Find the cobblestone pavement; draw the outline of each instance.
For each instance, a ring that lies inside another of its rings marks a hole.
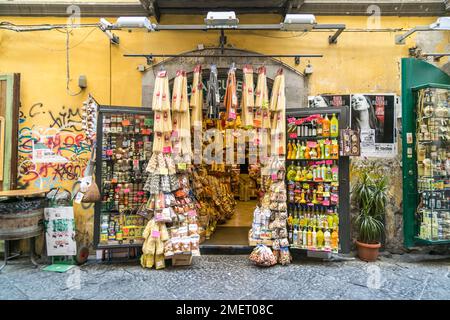
[[[13,260],[0,274],[0,299],[178,299],[414,299],[450,299],[450,257],[400,255],[389,258],[385,257],[374,263],[366,263],[358,260],[331,262],[304,260],[297,261],[289,266],[277,266],[270,268],[259,268],[251,265],[246,255],[205,255],[196,259],[191,267],[172,267],[161,270],[153,270],[143,269],[135,262],[108,264],[91,261],[66,273],[47,272],[30,267],[26,260]]]

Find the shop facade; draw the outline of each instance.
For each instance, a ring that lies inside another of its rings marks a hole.
[[[79,28],[67,33],[48,31],[20,33],[4,30],[0,31],[1,56],[0,69],[4,74],[21,73],[18,141],[18,184],[31,189],[61,187],[70,190],[84,173],[93,149],[87,141],[81,122],[81,108],[89,92],[102,106],[119,106],[149,108],[155,75],[163,66],[173,78],[177,69],[183,69],[190,74],[197,64],[217,64],[219,68],[229,69],[230,59],[176,58],[162,62],[157,59],[147,66],[144,58],[126,58],[123,54],[144,53],[174,53],[199,52],[199,48],[217,47],[218,32],[170,31],[150,33],[135,29],[131,33],[125,30],[113,31],[121,38],[118,45],[112,45],[102,31],[95,28]],[[328,33],[305,33],[301,34],[257,31],[247,32],[241,31],[227,33],[228,51],[239,51],[244,57],[235,59],[236,64],[252,64],[255,68],[265,64],[272,81],[280,65],[285,70],[287,110],[308,107],[308,96],[318,96],[322,94],[348,95],[363,94],[401,95],[401,72],[400,59],[409,55],[409,47],[420,46],[424,52],[444,52],[448,47],[446,32],[420,32],[400,46],[395,44],[395,30],[411,28],[418,25],[427,25],[436,21],[436,17],[383,17],[381,26],[385,31],[367,33],[361,32],[344,32],[335,44],[328,44]],[[402,189],[401,152],[399,136],[395,136],[396,153],[388,158],[374,159],[389,176],[390,198],[386,215],[386,248],[396,251],[403,249]],[[75,214],[79,228],[77,236],[79,242],[93,249],[95,245],[94,206],[90,204],[74,204]],[[345,23],[348,29],[366,29],[374,26],[365,16],[316,16],[319,23]],[[49,160],[39,162],[33,161],[34,143],[43,139],[51,140],[53,153],[69,160],[64,163]],[[322,58],[301,59],[299,65],[291,58],[271,59],[244,58],[248,53],[274,54],[302,53],[307,54],[323,54]],[[65,18],[45,17],[2,17],[2,20],[17,24],[67,23]],[[161,23],[201,23],[203,16],[163,16]],[[255,23],[262,20],[269,23],[279,23],[279,15],[242,15],[241,23]],[[348,179],[352,183],[352,171],[371,161],[355,157],[351,161]],[[77,77],[83,74],[87,80],[87,88],[78,94]],[[99,18],[81,18],[81,23],[98,23]],[[396,109],[395,127],[399,128],[400,120],[399,103]],[[431,63],[444,68],[447,57]],[[311,64],[313,72],[304,73],[306,66]],[[70,66],[70,81],[67,81],[66,66]],[[145,72],[138,71],[139,65],[145,65]],[[212,54],[220,49],[205,49]],[[353,213],[350,207],[349,220]]]

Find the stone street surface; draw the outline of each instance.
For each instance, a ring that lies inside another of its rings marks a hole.
[[[376,263],[367,263],[355,260],[325,262],[299,259],[289,266],[277,266],[270,268],[261,268],[253,266],[249,261],[247,255],[205,255],[196,259],[191,267],[172,267],[161,270],[142,269],[137,262],[129,263],[99,263],[94,260],[65,273],[43,272],[41,267],[37,269],[32,268],[26,260],[12,260],[0,274],[0,299],[186,299],[356,299],[450,299],[450,257],[406,254],[389,257],[381,257]]]

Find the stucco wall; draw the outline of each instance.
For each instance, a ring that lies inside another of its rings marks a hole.
[[[110,46],[108,38],[97,28],[82,28],[70,30],[70,91],[77,92],[77,77],[82,74],[87,76],[88,87],[81,95],[70,96],[66,90],[66,33],[61,30],[22,33],[0,30],[0,73],[21,73],[21,99],[19,140],[21,183],[28,183],[30,188],[59,186],[71,189],[78,176],[83,173],[90,150],[89,146],[84,143],[84,135],[80,129],[80,109],[89,92],[102,104],[141,107],[143,74],[136,70],[138,64],[145,64],[145,58],[123,58],[124,53],[176,53],[195,50],[198,44],[215,47],[218,42],[218,32],[202,32],[190,31],[149,33],[142,30],[114,31],[120,38],[120,46]],[[414,45],[416,37],[433,52],[443,52],[448,44],[448,33],[420,33],[407,40],[407,45],[399,46],[394,44],[394,32],[370,33],[354,32],[341,34],[336,45],[329,45],[327,40],[331,32],[318,32],[302,34],[259,31],[227,32],[228,46],[265,54],[276,54],[311,53],[324,54],[323,58],[302,60],[298,67],[291,58],[281,60],[301,73],[310,61],[315,71],[308,80],[309,94],[371,92],[391,92],[400,93],[400,58],[408,55],[408,48]],[[71,162],[63,166],[55,164],[35,165],[31,162],[31,139],[37,139],[44,134],[55,136],[55,150],[71,158]],[[92,244],[93,224],[93,210],[75,205],[80,242],[87,244]],[[379,28],[409,28],[434,22],[436,18],[400,17],[383,17]],[[318,23],[345,23],[347,28],[358,29],[374,27],[366,17],[328,17],[317,17]],[[59,18],[1,17],[0,21],[6,21],[17,24],[66,23],[65,19]],[[240,16],[241,23],[279,23],[279,16],[245,16]],[[164,16],[160,23],[203,23],[203,17]],[[81,19],[81,23],[98,23],[98,18]],[[447,63],[449,58],[442,58],[439,65]],[[393,190],[398,194],[402,189]],[[428,37],[434,37],[432,42]]]

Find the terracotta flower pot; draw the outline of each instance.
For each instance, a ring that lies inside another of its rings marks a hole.
[[[369,244],[356,241],[356,243],[358,250],[358,256],[361,260],[369,262],[372,262],[377,260],[379,253],[379,249],[382,245],[380,243],[374,244]]]

